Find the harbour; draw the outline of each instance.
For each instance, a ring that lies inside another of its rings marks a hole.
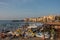
[[[7,22],[0,25],[1,28],[0,28],[0,37],[2,37],[2,35],[6,35],[5,37],[1,39],[2,40],[2,39],[6,39],[7,40],[7,39],[9,40],[17,40],[18,39],[18,40],[30,40],[30,39],[33,39],[33,40],[40,40],[41,39],[41,40],[51,40],[51,37],[52,37],[52,40],[57,40],[58,39],[59,40],[60,36],[57,36],[60,35],[59,31],[60,32],[59,30],[60,30],[59,25],[60,25],[60,23],[59,22],[50,22],[50,23],[48,22],[48,23],[38,23],[38,22],[8,22],[8,23]],[[51,33],[53,31],[53,35],[51,35]],[[1,33],[4,33],[4,34],[1,34]],[[15,34],[15,36],[13,34]],[[11,35],[10,37],[9,35]],[[23,34],[24,34],[24,37]],[[7,38],[10,38],[10,39]],[[50,31],[50,30],[52,30]],[[55,37],[54,36],[55,35]],[[13,38],[11,39],[11,38]],[[54,31],[53,30],[54,30]],[[22,33],[22,34],[21,34]],[[46,36],[45,36],[46,35]]]

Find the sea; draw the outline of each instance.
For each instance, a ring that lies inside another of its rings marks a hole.
[[[12,22],[12,20],[0,20],[0,32],[2,32],[2,30],[6,30],[4,31],[8,30],[13,31],[21,27],[23,27],[23,25],[30,24],[36,24],[37,26],[41,25],[41,23],[31,22],[24,22],[24,21]]]

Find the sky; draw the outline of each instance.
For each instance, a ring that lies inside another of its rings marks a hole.
[[[7,19],[5,20],[16,19],[23,19],[27,17],[29,18],[30,17],[37,17],[49,15],[60,15],[60,0],[0,0],[0,20],[4,20]]]

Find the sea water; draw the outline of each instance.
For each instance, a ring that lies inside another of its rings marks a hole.
[[[41,23],[37,23],[31,22],[23,22],[25,21],[21,22],[22,21],[18,22],[12,22],[12,20],[0,20],[0,32],[3,30],[13,30],[13,31],[20,27],[22,27],[24,25],[29,24],[33,24],[33,23],[37,25],[37,26],[40,25],[41,25]]]

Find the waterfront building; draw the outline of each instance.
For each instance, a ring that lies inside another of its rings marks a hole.
[[[55,16],[55,20],[59,22],[60,22],[60,16]]]
[[[24,21],[27,22],[29,21],[29,18],[25,18]]]
[[[32,22],[36,22],[38,20],[35,18],[29,18],[29,21]]]
[[[51,22],[55,20],[55,16],[51,15],[48,15],[50,16],[47,16],[47,22]]]
[[[55,16],[51,15],[47,16],[46,16],[35,18],[36,17],[31,18],[27,18],[23,19],[26,21],[33,22],[51,22],[55,21],[56,17],[55,19]]]
[[[43,18],[42,17],[38,17],[37,20],[37,22],[42,22],[43,20]]]

